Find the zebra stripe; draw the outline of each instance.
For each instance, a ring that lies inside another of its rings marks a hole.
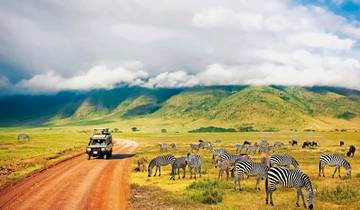
[[[351,175],[351,167],[348,161],[342,157],[338,155],[334,154],[322,154],[320,155],[319,168],[319,175],[320,177],[322,172],[323,177],[325,177],[324,173],[324,169],[326,165],[330,166],[331,167],[335,167],[335,170],[332,176],[333,178],[337,170],[340,178],[340,168],[343,167],[345,168],[347,175],[350,179]]]
[[[196,176],[198,172],[199,173],[201,178],[201,173],[202,161],[201,157],[199,155],[193,154],[188,153],[186,159],[190,169],[190,178],[192,178],[192,176],[193,172],[196,180]]]
[[[283,166],[288,167],[291,165],[292,165],[296,168],[300,167],[299,166],[298,162],[292,157],[288,155],[272,155],[270,158],[269,163],[270,161],[270,167],[275,165],[279,166]]]
[[[234,163],[238,160],[245,161],[251,161],[251,158],[246,154],[235,154],[237,155],[230,154],[226,152],[224,152],[224,153],[220,155],[220,157],[222,160],[226,160],[231,164],[236,164]]]
[[[150,161],[148,168],[148,177],[151,177],[152,173],[152,169],[156,166],[156,170],[154,176],[156,176],[158,170],[159,172],[159,176],[161,176],[161,166],[165,166],[169,164],[172,164],[175,160],[175,156],[172,154],[166,154],[168,155],[158,156]]]
[[[304,195],[302,192],[302,188],[305,188],[307,192],[306,195],[306,199],[309,206],[309,210],[313,208],[313,202],[315,195],[315,189],[314,191],[309,177],[305,174],[298,168],[294,169],[290,169],[281,167],[274,167],[269,169],[267,177],[265,182],[266,190],[266,204],[268,204],[269,197],[270,195],[270,204],[274,206],[273,202],[272,195],[275,190],[277,185],[279,184],[284,187],[289,188],[295,188],[297,191],[296,205],[299,206],[299,197],[301,196],[303,204],[306,209],[306,204],[304,199]]]
[[[258,163],[245,161],[235,162],[235,169],[234,173],[235,179],[235,191],[236,189],[236,185],[238,185],[239,189],[240,190],[241,190],[240,183],[241,177],[246,174],[246,175],[253,176],[257,176],[256,187],[256,189],[260,189],[259,183],[261,178],[265,178],[269,169],[269,167],[267,167],[265,163]]]

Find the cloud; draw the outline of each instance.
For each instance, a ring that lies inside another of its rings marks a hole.
[[[330,34],[325,33],[311,32],[306,32],[304,33],[300,33],[289,36],[289,41],[298,44],[305,46],[305,47],[318,48],[337,50],[349,50],[354,46],[355,42],[354,40],[348,39],[340,39],[338,36]]]
[[[44,74],[40,74],[36,75],[29,79],[22,80],[14,85],[14,90],[12,90],[16,92],[41,93],[48,93],[61,91],[66,90],[80,90],[103,89],[110,89],[115,87],[121,84],[142,85],[143,79],[148,77],[147,73],[141,70],[132,71],[128,69],[121,67],[110,69],[106,66],[95,66],[88,71],[82,74],[67,78],[61,77],[63,76],[57,74],[53,71],[48,72]]]
[[[84,90],[100,88],[108,89],[121,84],[140,85],[148,87],[180,87],[198,85],[229,84],[246,84],[331,85],[359,88],[360,50],[358,42],[360,38],[359,27],[360,23],[356,20],[349,20],[322,7],[309,4],[302,4],[294,0],[232,0],[226,1],[210,0],[206,1],[176,0],[156,2],[149,0],[96,1],[90,2],[85,0],[66,2],[59,0],[29,0],[27,1],[8,1],[0,6],[0,75],[4,75],[0,82],[0,88],[20,92],[54,92],[62,90]]]

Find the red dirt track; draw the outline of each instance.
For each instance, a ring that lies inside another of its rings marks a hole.
[[[11,186],[5,188],[0,191],[0,209],[32,209],[36,210],[47,209],[94,209],[98,210],[107,209],[130,209],[129,198],[129,168],[132,162],[131,158],[131,154],[137,146],[137,143],[129,140],[114,140],[113,155],[111,160],[95,159],[87,160],[87,155],[84,154],[60,163],[40,173],[35,174]]]

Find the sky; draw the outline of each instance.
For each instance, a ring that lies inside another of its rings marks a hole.
[[[0,94],[15,94],[20,93],[31,94],[54,93],[65,90],[111,89],[119,85],[137,85],[151,88],[164,87],[189,87],[201,85],[263,85],[336,86],[360,90],[360,0],[226,0],[222,1],[216,0],[199,1],[189,0],[112,0],[96,1],[82,0],[74,1],[52,0],[0,0]]]

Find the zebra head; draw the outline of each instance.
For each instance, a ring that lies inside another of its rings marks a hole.
[[[152,170],[155,165],[155,159],[154,159],[152,160],[151,160],[148,166],[148,177],[151,177],[152,173]]]
[[[306,199],[308,204],[309,209],[313,209],[313,203],[315,196],[316,190],[314,189],[310,189],[312,190],[307,191],[306,195]]]

